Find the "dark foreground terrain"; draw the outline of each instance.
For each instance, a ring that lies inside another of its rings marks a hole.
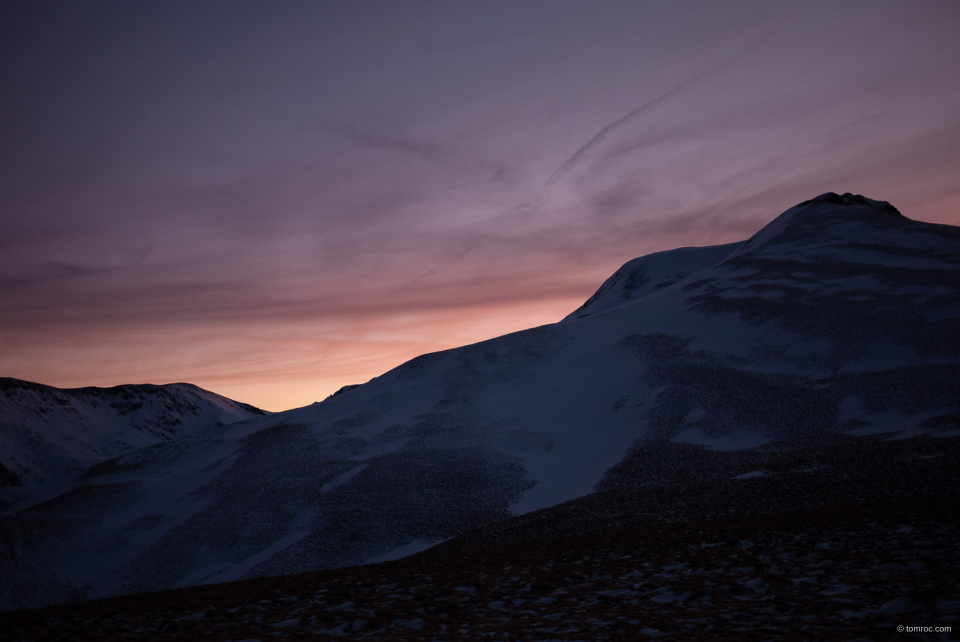
[[[832,640],[953,639],[960,626],[960,441],[952,424],[937,436],[923,435],[909,438],[826,436],[798,443],[722,453],[684,444],[663,444],[633,453],[601,483],[601,492],[458,537],[413,557],[387,563],[167,591],[0,615],[0,640],[113,640],[128,639],[217,640],[334,639],[429,640],[491,639],[496,640]],[[930,632],[898,632],[898,627],[931,627]]]

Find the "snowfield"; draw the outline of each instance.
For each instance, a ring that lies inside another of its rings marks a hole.
[[[114,432],[100,440],[101,463],[69,477],[18,488],[0,523],[0,607],[9,609],[251,577],[287,574],[393,558],[479,527],[627,483],[657,483],[658,475],[683,476],[687,454],[665,468],[663,452],[701,453],[784,449],[808,436],[902,431],[903,436],[956,430],[960,398],[960,229],[908,220],[886,202],[829,193],[789,209],[743,244],[662,252],[628,262],[581,307],[563,321],[452,350],[420,356],[364,384],[307,407],[233,423],[224,420],[176,438],[132,443],[124,453]],[[65,413],[38,432],[49,442],[77,430]],[[3,406],[3,439],[13,421]],[[764,473],[751,467],[736,474]]]

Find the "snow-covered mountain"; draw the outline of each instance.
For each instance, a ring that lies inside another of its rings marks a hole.
[[[141,448],[190,436],[210,427],[242,421],[266,413],[249,405],[236,402],[189,384],[149,385],[128,385],[106,388],[61,389],[11,378],[0,378],[0,486],[23,486],[64,478],[96,464]]]
[[[125,454],[78,476],[66,493],[38,489],[9,508],[0,524],[1,604],[6,608],[347,565],[397,557],[512,514],[525,513],[622,483],[657,483],[659,476],[685,474],[663,466],[665,448],[730,450],[794,444],[809,435],[956,432],[960,396],[960,228],[911,221],[885,202],[829,193],[791,208],[742,244],[659,253],[626,263],[584,306],[561,322],[414,359],[367,383],[307,407],[213,429]]]

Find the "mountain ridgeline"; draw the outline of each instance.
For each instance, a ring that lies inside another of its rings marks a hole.
[[[884,201],[829,193],[790,208],[744,243],[662,252],[630,261],[564,321],[443,352],[422,355],[368,382],[305,408],[217,425],[125,452],[59,482],[20,487],[0,522],[0,607],[14,609],[79,599],[332,568],[400,557],[464,533],[600,491],[654,488],[680,479],[723,480],[750,474],[774,475],[805,459],[797,454],[841,438],[846,452],[856,452],[857,437],[872,440],[925,434],[940,439],[960,432],[960,228],[912,221]]]
[[[0,486],[23,486],[59,479],[114,457],[142,448],[191,436],[211,426],[224,425],[267,414],[253,406],[236,402],[189,384],[149,385],[125,385],[108,388],[91,387],[72,389],[63,389],[10,378],[0,379]]]

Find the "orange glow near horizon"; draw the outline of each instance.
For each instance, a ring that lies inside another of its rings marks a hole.
[[[99,342],[69,341],[37,351],[33,346],[34,367],[21,366],[8,375],[61,388],[93,386],[104,387],[132,383],[165,383],[188,382],[221,395],[271,411],[283,411],[320,401],[345,385],[363,383],[421,354],[458,347],[531,327],[556,322],[581,304],[583,299],[562,299],[437,311],[411,312],[390,317],[327,322],[327,332],[338,326],[339,340],[324,339],[315,324],[276,323],[178,331],[174,337],[160,328],[147,329],[113,338],[108,348]],[[8,354],[0,363],[5,366],[15,354]]]
[[[889,201],[910,219],[960,225],[960,38],[960,3],[579,3],[556,2],[403,4],[311,3],[65,3],[54,12],[42,2],[0,4],[1,84],[5,93],[0,103],[0,374],[60,387],[184,381],[272,411],[317,402],[344,385],[364,382],[420,354],[450,348],[562,319],[626,261],[651,252],[745,240],[788,207],[831,190]]]

